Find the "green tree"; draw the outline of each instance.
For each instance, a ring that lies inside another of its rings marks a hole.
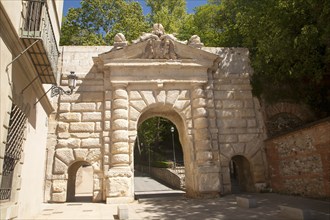
[[[120,32],[123,33],[128,41],[138,38],[142,32],[146,31],[149,26],[145,20],[141,6],[138,2],[121,0],[81,0],[81,8],[74,8],[70,9],[67,15],[63,20],[63,21],[60,45],[109,45],[113,44],[113,39],[116,34]]]
[[[250,50],[251,63],[254,70],[252,81],[254,94],[269,102],[284,100],[292,100],[310,105],[316,110],[329,114],[330,99],[329,84],[325,83],[330,71],[330,25],[328,21],[330,17],[330,1],[326,0],[260,0],[256,1],[234,0],[211,0],[208,5],[197,8],[193,21],[196,33],[200,36],[205,45],[212,46],[223,46],[246,47]]]
[[[151,8],[151,12],[148,16],[148,21],[149,19],[150,24],[159,23],[161,23],[167,33],[179,33],[180,29],[184,26],[185,23],[187,18],[186,5],[186,1],[184,0],[146,0],[146,5],[150,7]]]

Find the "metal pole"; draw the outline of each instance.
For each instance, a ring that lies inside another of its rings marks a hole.
[[[173,151],[173,155],[174,169],[176,168],[176,159],[175,152],[174,137],[174,127],[171,127],[172,137],[172,143]]]
[[[148,148],[149,150],[149,157],[148,155],[149,159],[149,176],[151,172],[150,171],[150,144]]]

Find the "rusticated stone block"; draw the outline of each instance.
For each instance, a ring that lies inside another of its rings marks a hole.
[[[219,191],[220,181],[219,174],[220,173],[217,172],[213,173],[201,174],[201,176],[199,180],[199,191],[202,192],[215,192]],[[213,184],[210,184],[211,183]]]
[[[81,115],[80,113],[76,113],[70,112],[68,113],[60,113],[59,115],[59,119],[60,121],[69,122],[79,122],[81,119]]]
[[[127,154],[114,154],[116,155],[112,155],[111,159],[111,163],[114,164],[129,164],[129,155]]]
[[[126,119],[115,119],[113,122],[112,129],[115,130],[124,130],[128,128],[128,120]]]
[[[117,131],[113,131],[112,134],[112,141],[115,142],[127,142],[128,140],[128,131],[126,130],[115,130]]]
[[[186,100],[181,100],[183,101],[178,100],[174,103],[174,107],[173,105],[174,109],[175,109],[179,111],[181,111],[185,108],[190,104],[190,101]]]
[[[80,101],[81,99],[81,93],[74,93],[70,95],[62,94],[60,97],[60,101],[63,102],[71,102],[69,103]]]
[[[196,160],[200,162],[204,162],[212,160],[212,152],[208,151],[198,151],[196,154]]]
[[[174,104],[178,97],[180,92],[179,90],[171,90],[167,92],[166,103],[172,105]]]
[[[130,100],[141,100],[142,98],[139,92],[140,91],[130,91],[129,94]]]
[[[54,193],[58,193],[65,192],[66,190],[67,181],[65,180],[53,180],[52,187],[52,192]]]
[[[58,133],[57,137],[60,139],[67,139],[71,137],[70,133],[66,132],[62,132]]]
[[[103,101],[103,92],[84,92],[82,96],[82,100],[85,102]]]
[[[72,149],[57,149],[55,153],[56,157],[60,159],[62,161],[67,165],[68,165],[73,161],[75,160],[74,157]]]
[[[203,107],[199,108],[197,108],[193,109],[193,116],[197,118],[198,117],[206,117],[207,115],[207,110]]]
[[[126,90],[124,89],[115,89],[113,93],[113,98],[116,99],[120,99],[118,98],[123,99],[128,99],[128,94]]]
[[[113,144],[111,148],[111,153],[114,154],[128,154],[129,152],[129,146],[127,142],[116,142],[118,143],[113,143]]]
[[[253,139],[258,139],[258,136],[260,135],[256,134],[239,134],[238,137],[239,142],[249,142],[255,140]]]
[[[67,165],[57,158],[55,158],[53,168],[53,173],[56,174],[64,174],[66,171],[68,167],[67,166]]]
[[[96,109],[96,104],[94,103],[73,103],[72,106],[72,111],[84,112],[89,111],[95,111]]]
[[[70,110],[71,104],[69,103],[60,103],[59,105],[58,112],[69,112]]]
[[[112,117],[115,121],[115,119],[127,119],[128,117],[128,110],[124,109],[116,109],[114,110],[113,111]]]
[[[204,95],[204,90],[201,88],[197,88],[193,90],[191,95],[193,99],[203,97]]]
[[[208,140],[208,128],[205,128],[201,129],[195,129],[194,134],[194,138],[196,141],[201,140]]]
[[[248,125],[247,124],[245,119],[237,119],[233,118],[235,119],[225,119],[221,120],[221,127],[224,128],[244,128]]]
[[[190,100],[190,91],[188,90],[184,90],[180,91],[180,93],[177,99],[178,100]]]
[[[238,139],[237,135],[233,134],[231,135],[219,135],[219,142],[222,143],[233,143],[238,141]]]
[[[143,100],[138,100],[140,101],[130,101],[130,104],[137,110],[141,112],[147,105]]]
[[[91,122],[82,122],[78,123],[74,122],[75,123],[70,123],[70,131],[73,132],[93,132],[95,128],[95,123]]]
[[[205,117],[201,118],[197,118],[193,119],[194,127],[196,129],[200,129],[209,127],[208,126],[208,122],[207,118],[203,118]]]
[[[95,178],[94,177],[93,186],[93,190],[101,190],[102,184],[102,180]]]
[[[197,98],[192,101],[192,106],[195,108],[200,107],[202,107],[206,106],[206,99],[204,98]]]
[[[60,139],[58,140],[58,144],[55,146],[58,148],[68,147],[73,148],[79,147],[80,145],[81,140],[79,139],[74,138],[70,138],[68,139]]]
[[[115,99],[113,102],[113,108],[116,109],[128,109],[128,101],[125,99]]]
[[[141,91],[141,94],[145,99],[148,105],[154,104],[156,102],[155,98],[153,94],[153,91]]]
[[[68,132],[69,127],[69,123],[62,123],[60,121],[57,127],[57,132]]]
[[[239,100],[223,100],[222,103],[223,108],[228,109],[239,109],[243,108],[243,102]]]
[[[81,146],[84,147],[92,148],[97,147],[101,147],[101,139],[99,138],[90,138],[86,139],[82,139],[82,141]]]
[[[221,154],[222,154],[228,158],[231,158],[235,153],[234,149],[232,148],[231,144],[220,144],[220,150]]]
[[[82,115],[82,121],[101,121],[102,119],[102,113],[100,112],[83,112]]]
[[[66,192],[62,192],[60,193],[52,193],[52,202],[55,202],[62,203],[66,202]]]
[[[163,91],[156,92],[156,98],[158,103],[165,103],[166,97],[166,91],[162,90]]]
[[[80,149],[74,149],[74,155],[76,160],[85,160],[86,157],[88,153],[88,150],[86,149],[82,149],[78,148]]]

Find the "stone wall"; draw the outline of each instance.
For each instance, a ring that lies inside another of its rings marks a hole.
[[[254,189],[265,185],[265,169],[266,165],[263,151],[265,131],[258,100],[252,96],[250,81],[252,70],[249,63],[248,50],[243,48],[204,48],[200,50],[175,42],[176,52],[180,59],[175,60],[153,59],[142,59],[141,55],[146,47],[146,42],[128,46],[120,50],[111,50],[111,47],[63,47],[61,55],[61,86],[66,87],[68,83],[67,76],[73,70],[78,76],[77,87],[72,95],[61,95],[58,99],[57,113],[51,116],[49,133],[46,190],[46,201],[65,202],[71,174],[67,171],[75,164],[84,160],[94,168],[93,200],[111,203],[130,201],[134,198],[134,181],[133,176],[134,146],[139,124],[148,118],[156,116],[164,117],[172,121],[177,128],[184,153],[187,195],[194,197],[214,196],[231,192],[231,185],[229,168],[230,160],[237,155],[245,157],[249,163],[249,170]]]
[[[329,134],[330,128],[330,117],[316,123],[310,124],[294,131],[266,140],[266,150],[269,166],[269,172],[272,189],[277,192],[318,198],[330,198],[330,138]]]
[[[183,180],[176,174],[168,168],[162,168],[150,167],[150,175],[155,178],[162,181],[163,182],[172,187],[175,189],[180,189],[182,186],[182,182],[185,180]],[[140,165],[137,165],[139,166],[134,168],[145,173],[149,173],[149,167]]]
[[[258,191],[265,186],[266,166],[266,160],[264,151],[265,127],[258,99],[252,96],[250,78],[253,72],[249,62],[249,51],[245,48],[202,48],[212,53],[217,54],[222,60],[217,71],[213,74],[209,74],[209,81],[207,91],[209,117],[209,123],[212,136],[212,141],[213,149],[219,149],[219,159],[221,163],[221,177],[223,189],[223,193],[231,193],[231,182],[229,172],[229,165],[230,161],[234,156],[239,155],[243,156],[249,161],[251,170],[246,172],[253,174],[251,178],[255,188],[253,191]]]
[[[64,202],[67,200],[68,168],[78,162],[85,161],[93,167],[93,201],[99,201],[104,200],[102,191],[103,177],[102,167],[104,151],[109,148],[103,148],[108,142],[107,132],[109,130],[107,120],[110,117],[105,113],[108,113],[110,107],[104,104],[105,95],[103,74],[93,67],[94,63],[92,57],[111,49],[111,47],[62,47],[61,62],[62,73],[61,80],[61,85],[65,90],[68,84],[67,75],[74,70],[78,78],[77,83],[78,89],[71,95],[61,95],[52,99],[58,102],[56,112],[49,118],[48,149],[48,155],[46,177],[45,201]],[[74,185],[74,182],[68,185]]]

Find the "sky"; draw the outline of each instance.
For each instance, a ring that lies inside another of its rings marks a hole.
[[[194,11],[192,10],[196,7],[207,3],[207,0],[186,0],[187,6],[187,12],[189,13],[193,13]],[[80,7],[80,0],[64,0],[64,15],[66,15],[68,11],[68,9],[74,7],[72,8]],[[143,8],[144,14],[146,14],[150,12],[150,9],[149,11],[147,6],[146,8],[145,1],[143,0],[135,0],[139,2]]]

